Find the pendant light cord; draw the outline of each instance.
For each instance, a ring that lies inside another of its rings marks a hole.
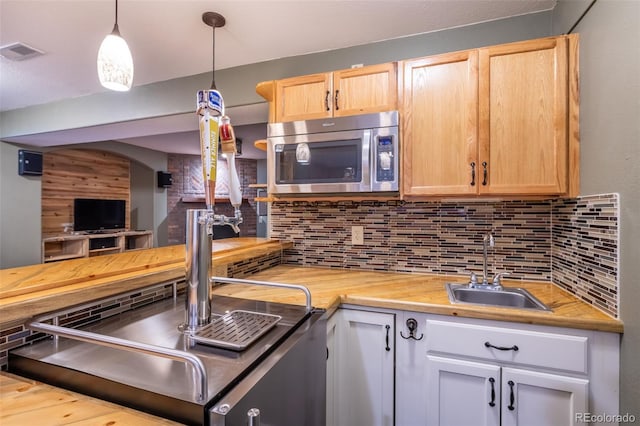
[[[213,90],[217,90],[215,82],[215,29],[215,25],[213,25],[212,28],[212,78],[211,89]]]
[[[223,27],[226,21],[223,16],[215,12],[206,12],[202,15],[202,19],[204,23],[212,28],[212,80],[210,90],[217,90],[215,80],[215,33],[216,27]]]
[[[120,34],[118,24],[118,0],[115,0],[115,23],[112,32],[112,34],[119,36],[120,36]]]

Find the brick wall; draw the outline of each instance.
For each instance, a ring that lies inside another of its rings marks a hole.
[[[172,174],[173,183],[167,190],[168,214],[167,218],[168,228],[168,244],[183,244],[185,240],[186,213],[187,209],[202,209],[206,208],[205,202],[183,202],[185,198],[204,198],[202,169],[200,156],[190,155],[170,154],[168,158],[168,172]],[[241,207],[243,222],[240,227],[240,236],[256,236],[257,219],[255,198],[256,190],[248,186],[257,181],[257,164],[256,160],[236,158],[236,167],[241,185],[243,200]],[[216,198],[228,198],[228,174],[226,160],[220,160],[217,165]],[[230,216],[234,216],[234,209],[228,201],[220,201],[215,204],[215,213]]]

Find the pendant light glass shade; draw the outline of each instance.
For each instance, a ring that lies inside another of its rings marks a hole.
[[[97,65],[100,82],[107,89],[118,91],[127,91],[131,88],[133,79],[134,69],[132,56],[125,40],[119,35],[113,33],[106,36],[101,45],[98,54]]]
[[[105,88],[116,91],[128,91],[132,85],[134,70],[132,55],[126,42],[120,35],[117,20],[117,0],[116,1],[116,7],[115,24],[112,33],[106,36],[101,45],[98,52],[97,63],[98,74],[100,82]]]

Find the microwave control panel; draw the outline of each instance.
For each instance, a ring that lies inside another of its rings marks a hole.
[[[394,151],[395,153],[393,136],[380,136],[377,138],[376,149],[376,179],[378,182],[393,181],[395,180],[394,160]]]

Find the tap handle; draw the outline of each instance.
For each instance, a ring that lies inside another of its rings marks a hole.
[[[227,159],[229,175],[229,195],[230,201],[233,207],[238,208],[241,206],[242,200],[242,193],[241,186],[239,180],[235,162],[235,153],[227,153]]]
[[[477,275],[474,273],[476,272],[471,272],[470,275],[469,285],[472,286],[476,285],[478,284]]]
[[[502,277],[506,276],[510,276],[512,274],[505,272],[500,272],[502,273],[498,273],[494,276],[493,283],[495,285],[500,285]]]

